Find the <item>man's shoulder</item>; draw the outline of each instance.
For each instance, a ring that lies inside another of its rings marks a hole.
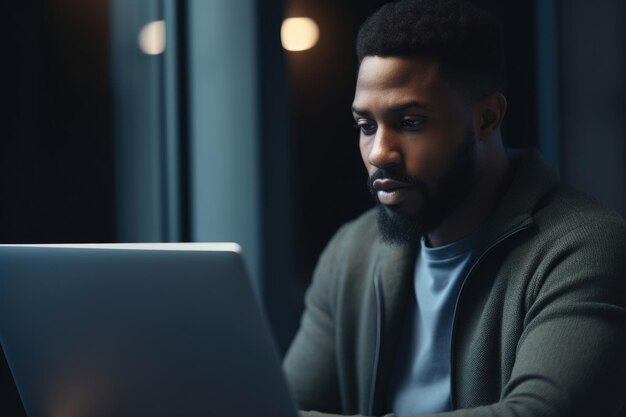
[[[318,264],[318,268],[337,267],[341,265],[350,269],[356,265],[365,266],[369,259],[371,260],[381,244],[378,233],[377,214],[376,208],[372,208],[354,219],[349,221],[342,225],[334,235],[324,250]]]
[[[604,240],[613,239],[624,241],[626,237],[626,220],[617,212],[608,208],[592,197],[566,185],[560,184],[550,191],[538,205],[536,210],[533,214],[533,219],[541,231],[559,236],[569,235],[590,238],[595,236],[603,238]]]
[[[353,257],[366,256],[377,251],[384,245],[380,239],[377,218],[377,208],[375,207],[366,211],[355,218],[343,224],[334,235],[327,246],[327,251],[331,250],[337,253],[341,253],[345,257]]]
[[[626,222],[620,214],[607,208],[592,197],[565,185],[558,185],[544,199],[533,214],[534,229],[522,250],[525,260],[534,259],[530,264],[537,265],[538,276],[547,276],[546,272],[559,269],[567,270],[570,278],[576,276],[577,272],[586,271],[591,273],[593,277],[601,275],[605,278],[601,281],[596,279],[594,285],[608,286],[614,288],[624,288],[623,276],[626,272]],[[558,282],[565,283],[570,282],[562,274],[558,276]]]
[[[561,182],[557,173],[545,163],[540,153],[534,150],[510,150],[510,155],[515,167],[515,172],[512,183],[505,197],[506,204],[502,205],[503,209],[498,212],[498,224],[508,224],[509,219],[530,216],[542,235],[564,235],[570,233],[574,230],[587,230],[591,233],[613,232],[619,234],[626,234],[626,223],[621,215],[614,211],[607,208],[592,197]]]

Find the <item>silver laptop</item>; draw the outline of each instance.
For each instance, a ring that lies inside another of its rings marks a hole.
[[[282,372],[277,351],[245,270],[237,244],[186,244],[40,245],[0,245],[0,340],[27,414],[31,417],[220,416],[250,417],[254,416],[293,417],[297,415]]]

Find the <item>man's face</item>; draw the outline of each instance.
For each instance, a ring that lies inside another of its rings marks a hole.
[[[383,239],[391,243],[403,243],[416,240],[422,234],[433,230],[456,209],[472,188],[476,175],[476,141],[473,129],[471,104],[448,83],[441,78],[438,64],[430,59],[391,57],[365,57],[360,66],[352,112],[360,131],[360,149],[363,160],[370,176],[368,184],[374,198],[379,205],[379,225]]]

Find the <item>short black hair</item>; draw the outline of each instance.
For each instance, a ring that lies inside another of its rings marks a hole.
[[[385,57],[394,56],[431,58],[439,63],[443,78],[473,97],[478,98],[496,91],[502,91],[505,86],[505,69],[501,26],[491,14],[464,0],[402,0],[385,4],[367,19],[360,28],[357,39],[357,54],[359,65],[366,56],[378,56]]]

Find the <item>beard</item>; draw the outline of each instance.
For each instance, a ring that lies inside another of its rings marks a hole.
[[[378,226],[383,242],[394,245],[401,245],[417,241],[421,236],[434,230],[454,211],[469,194],[475,184],[476,176],[475,172],[476,160],[476,138],[472,130],[468,129],[463,143],[456,154],[449,169],[444,173],[435,190],[430,190],[422,179],[407,176],[399,166],[378,169],[368,180],[368,188],[378,207]],[[381,204],[373,186],[374,180],[388,178],[410,184],[421,194],[422,202],[416,209],[410,212],[404,212],[392,207]]]

